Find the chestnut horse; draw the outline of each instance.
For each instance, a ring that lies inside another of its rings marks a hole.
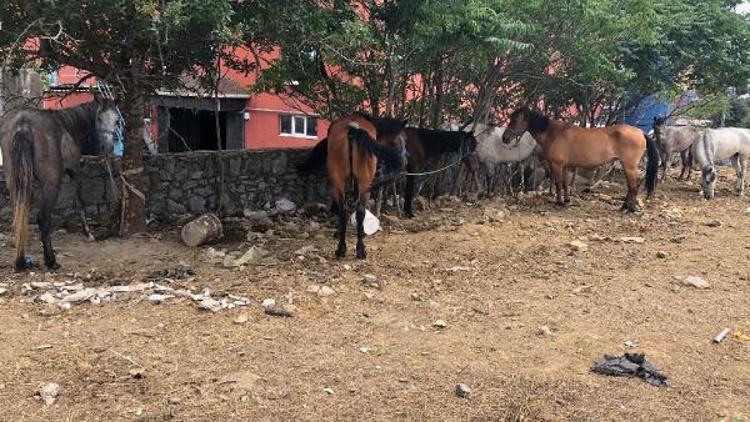
[[[621,209],[631,212],[638,212],[637,195],[639,185],[638,174],[640,160],[646,150],[648,158],[646,176],[646,187],[649,198],[656,187],[659,162],[659,153],[655,142],[639,129],[628,125],[618,125],[594,128],[583,128],[569,125],[563,122],[550,119],[540,112],[526,108],[520,108],[511,114],[508,128],[503,134],[503,142],[508,143],[518,138],[528,131],[542,148],[546,159],[551,167],[556,186],[556,206],[563,206],[570,202],[565,174],[567,168],[574,167],[590,168],[607,163],[614,159],[619,160],[626,175],[628,191]]]
[[[365,208],[369,200],[378,165],[382,164],[380,183],[400,176],[404,169],[406,161],[405,139],[402,130],[406,122],[390,119],[380,119],[361,114],[355,114],[335,121],[329,126],[327,142],[326,165],[334,206],[339,218],[337,235],[339,244],[334,256],[340,259],[346,255],[346,231],[347,221],[346,196],[347,186],[351,180],[357,192],[356,213],[357,235],[356,258],[366,260],[366,251],[364,243],[364,226]]]

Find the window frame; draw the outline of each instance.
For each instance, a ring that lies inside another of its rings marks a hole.
[[[318,139],[317,130],[317,116],[297,114],[289,114],[283,113],[279,115],[279,136],[284,137],[311,139]],[[308,135],[308,129],[311,125],[310,124],[311,120],[315,120],[316,135]],[[290,119],[290,132],[284,132],[283,126],[284,127],[283,121],[284,117]],[[302,122],[301,129],[297,124],[300,118]]]

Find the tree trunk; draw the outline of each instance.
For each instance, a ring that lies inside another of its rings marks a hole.
[[[444,69],[442,57],[439,57],[435,64],[436,68],[435,69],[434,79],[435,95],[430,118],[430,127],[433,128],[437,127],[442,121],[442,113],[444,97]]]
[[[205,214],[186,224],[181,231],[181,238],[187,246],[195,247],[215,241],[222,237],[223,233],[222,223],[216,215],[212,214]]]
[[[146,231],[146,209],[147,181],[143,165],[143,147],[142,132],[143,128],[144,94],[140,78],[142,62],[133,57],[131,64],[131,71],[124,83],[125,90],[124,94],[123,113],[125,117],[125,144],[120,182],[122,182],[120,204],[121,209],[120,228],[119,233],[121,237],[126,237],[132,234]]]

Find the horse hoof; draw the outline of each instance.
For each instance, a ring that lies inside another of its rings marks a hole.
[[[566,208],[566,203],[562,202],[555,202],[554,207],[557,209],[562,209]]]
[[[359,260],[366,260],[367,257],[367,253],[363,250],[361,251],[357,251],[356,258]]]
[[[61,267],[57,262],[53,262],[51,263],[45,263],[45,264],[48,269],[48,270],[53,271],[59,270]]]
[[[96,238],[91,234],[88,234],[86,238],[86,242],[87,242],[91,243],[96,242]]]
[[[631,202],[625,202],[621,208],[621,211],[625,211],[631,213],[636,213],[640,211],[640,207],[636,204]]]

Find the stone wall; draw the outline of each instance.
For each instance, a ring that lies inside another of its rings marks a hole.
[[[163,221],[177,215],[198,214],[215,209],[220,196],[219,182],[222,167],[224,176],[223,208],[226,215],[241,215],[244,209],[262,209],[268,204],[272,206],[277,199],[286,198],[301,206],[310,202],[330,203],[326,174],[322,171],[314,174],[299,174],[294,165],[305,158],[310,151],[303,149],[285,149],[260,151],[206,151],[166,154],[145,157],[145,169],[150,184],[147,205],[149,214]],[[81,180],[84,200],[89,218],[102,221],[110,216],[113,196],[104,161],[98,157],[84,157]],[[454,193],[460,180],[466,180],[466,173],[458,166],[428,178],[418,178],[422,196],[431,196],[444,193]],[[77,224],[78,216],[75,204],[75,186],[65,177],[56,208],[56,218],[72,220]],[[0,222],[5,226],[10,220],[9,197],[3,174],[0,170]],[[429,168],[437,168],[458,158],[450,155],[442,161],[429,162]]]
[[[266,151],[249,151],[197,152],[161,155],[145,157],[145,168],[150,185],[147,208],[151,215],[162,220],[181,214],[199,214],[215,208],[218,203],[220,170],[223,166],[224,186],[223,204],[225,212],[230,215],[240,215],[245,208],[259,209],[281,198],[287,198],[300,205],[310,202],[328,203],[327,182],[324,173],[308,174],[298,174],[294,165],[308,155],[308,150],[270,150]],[[83,195],[89,216],[94,219],[104,219],[110,214],[112,200],[111,186],[103,160],[97,157],[85,157],[82,172]],[[75,186],[65,177],[56,208],[56,217],[61,218],[76,218],[75,197]],[[4,225],[9,222],[10,215],[8,191],[3,173],[0,177],[0,220]]]

